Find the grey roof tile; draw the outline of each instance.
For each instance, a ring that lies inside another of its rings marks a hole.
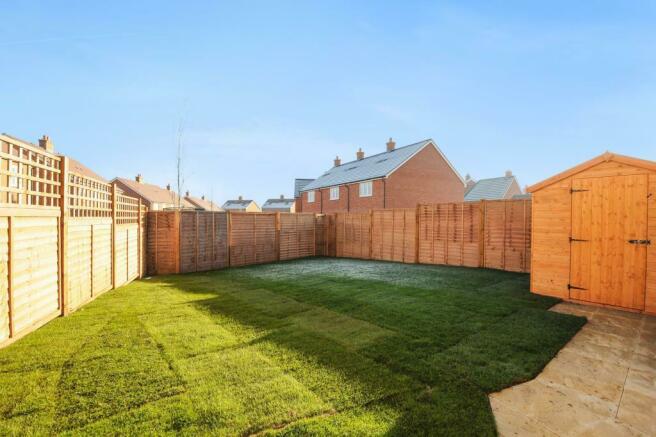
[[[313,179],[301,178],[297,178],[296,180],[295,178],[294,189],[294,197],[296,198],[300,196],[300,191],[308,184],[313,181],[315,180]]]
[[[515,178],[514,175],[494,178],[484,179],[479,180],[465,195],[465,201],[491,200],[502,199],[504,198]]]
[[[425,146],[433,141],[430,138],[416,143],[394,149],[393,151],[381,153],[367,157],[363,159],[344,163],[327,171],[321,176],[300,190],[305,191],[361,181],[384,177]]]

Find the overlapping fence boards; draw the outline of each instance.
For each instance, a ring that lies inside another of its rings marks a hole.
[[[329,256],[382,260],[410,263],[438,264],[502,269],[511,271],[528,272],[530,268],[530,241],[531,211],[530,200],[502,200],[492,201],[420,205],[415,209],[394,209],[374,210],[367,213],[341,213],[326,215],[324,219],[326,240],[324,247],[329,248],[334,240],[334,250],[324,251]]]
[[[386,209],[384,210],[373,210],[371,213],[372,220],[371,241],[372,246],[371,255],[371,259],[412,263],[416,262],[416,209]]]
[[[322,245],[322,241],[317,241],[317,228],[321,228],[321,223],[317,224],[317,218],[315,214],[307,213],[279,213],[279,260],[285,260],[294,259],[312,256],[316,254],[316,247]]]
[[[143,226],[143,213],[139,200],[118,193],[115,187],[103,181],[70,171],[68,158],[56,155],[41,148],[0,134],[0,346],[27,333],[55,317],[72,311],[103,292],[137,277],[141,269],[142,246],[140,242]],[[122,271],[115,266],[117,258]]]
[[[236,267],[311,256],[322,252],[325,245],[325,237],[323,233],[323,217],[314,214],[222,212],[184,211],[156,211],[148,213],[147,242],[147,274],[166,274],[202,271],[218,269],[230,266]]]
[[[419,247],[418,252],[419,262],[426,264],[442,264],[475,267],[480,267],[482,250],[480,246],[481,236],[481,203],[454,203],[427,205],[419,205],[418,210],[419,217],[418,221],[419,231],[418,239]]]

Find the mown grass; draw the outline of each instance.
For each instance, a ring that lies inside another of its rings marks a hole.
[[[333,435],[494,435],[496,430],[486,394],[534,377],[583,324],[585,319],[545,311],[557,301],[528,293],[528,276],[498,271],[330,259],[313,259],[208,273],[163,277],[139,281],[103,296],[69,317],[56,320],[0,352],[0,434],[98,434]]]

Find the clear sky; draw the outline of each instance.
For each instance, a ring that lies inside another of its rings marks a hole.
[[[0,74],[0,130],[33,142],[44,133],[51,135],[57,150],[74,157],[105,177],[144,175],[145,180],[162,185],[175,182],[177,130],[182,121],[184,190],[212,196],[220,202],[240,194],[260,202],[283,193],[291,196],[294,177],[317,177],[331,166],[336,153],[345,161],[353,159],[359,146],[369,155],[383,150],[390,135],[402,146],[431,136],[460,172],[478,178],[500,176],[508,168],[518,176],[521,185],[531,184],[608,150],[656,161],[656,3],[626,1],[546,2],[504,1],[457,2],[256,1],[4,1],[0,2],[0,52],[3,64]]]

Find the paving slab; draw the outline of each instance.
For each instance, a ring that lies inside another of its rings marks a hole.
[[[499,434],[503,436],[535,435],[546,436],[627,436],[656,435],[656,317],[570,303],[561,303],[552,308],[553,311],[586,317],[589,321],[579,332],[556,356],[535,379],[489,395]]]

